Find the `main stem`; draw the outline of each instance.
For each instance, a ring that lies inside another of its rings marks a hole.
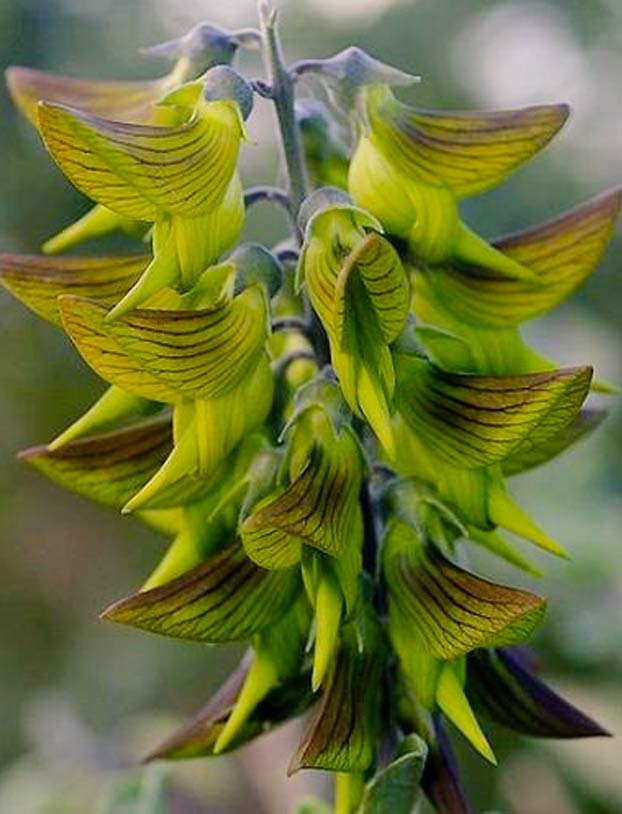
[[[277,26],[277,12],[260,2],[259,12],[264,42],[264,57],[270,83],[271,95],[276,111],[288,178],[288,191],[293,212],[297,213],[307,193],[307,187],[302,146],[295,114],[294,104],[295,100],[293,80],[284,62]]]

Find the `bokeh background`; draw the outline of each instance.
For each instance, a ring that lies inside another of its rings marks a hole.
[[[302,794],[323,793],[323,776],[311,773],[286,781],[285,766],[298,732],[291,726],[229,758],[141,770],[139,756],[206,699],[240,654],[233,648],[205,649],[99,623],[98,610],[138,586],[158,557],[162,542],[135,524],[61,491],[15,461],[16,450],[51,439],[103,390],[58,331],[42,323],[0,291],[0,814],[285,814]],[[500,188],[465,204],[464,217],[489,237],[543,220],[622,180],[622,3],[618,0],[464,0],[308,0],[304,3],[281,0],[282,32],[288,57],[327,56],[351,43],[424,78],[409,98],[428,107],[504,107],[552,101],[570,101],[574,116],[554,144]],[[515,492],[536,517],[572,553],[572,562],[548,561],[540,589],[551,598],[547,620],[535,642],[548,678],[614,732],[622,732],[622,639],[621,560],[622,536],[620,399],[613,397],[608,425],[561,459],[515,483]],[[137,49],[177,35],[204,18],[226,26],[255,25],[253,0],[0,0],[0,65],[21,64],[84,77],[139,78],[165,73],[166,64],[137,54]],[[502,768],[488,770],[455,738],[475,810],[522,814],[618,814],[622,809],[622,754],[616,740],[545,744],[492,732]],[[36,252],[42,240],[84,211],[87,203],[62,177],[0,88],[0,251]],[[619,230],[599,270],[572,301],[527,330],[533,342],[564,364],[594,363],[599,376],[620,383],[622,249]],[[280,170],[272,150],[272,112],[260,102],[250,127],[258,145],[244,149],[244,170],[247,183],[272,182]],[[277,239],[283,223],[261,208],[249,218],[248,235]],[[256,56],[243,61],[253,77],[262,71]],[[489,559],[480,561],[489,574],[497,568]]]

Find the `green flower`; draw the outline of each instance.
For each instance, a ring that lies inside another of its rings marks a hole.
[[[382,234],[382,228],[375,218],[351,205],[342,193],[328,189],[317,192],[307,201],[302,217],[306,222],[305,239],[298,267],[298,285],[304,284],[312,304],[328,336],[332,364],[349,407],[355,414],[365,418],[388,453],[393,453],[393,441],[390,430],[390,419],[395,388],[395,373],[390,346],[400,335],[406,323],[410,301],[409,282],[396,250]]]
[[[498,184],[514,169],[547,144],[567,119],[569,109],[564,105],[548,105],[519,110],[484,113],[447,113],[411,108],[399,102],[386,85],[370,85],[359,90],[363,121],[362,132],[349,169],[349,190],[355,202],[374,214],[390,233],[406,240],[412,253],[424,262],[435,264],[453,260],[480,265],[485,271],[513,279],[535,279],[534,275],[519,262],[488,245],[460,220],[458,206],[459,198],[480,193]]]

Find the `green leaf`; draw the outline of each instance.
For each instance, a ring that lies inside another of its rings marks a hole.
[[[217,398],[231,391],[260,359],[266,338],[266,305],[263,293],[258,286],[246,290],[232,300],[225,299],[212,308],[195,311],[148,309],[134,311],[126,317],[112,322],[106,321],[106,308],[97,302],[76,297],[62,297],[59,302],[65,329],[84,358],[102,378],[129,392],[153,400],[174,403],[183,397],[197,399]]]
[[[537,444],[537,439],[558,432],[573,421],[588,391],[592,373],[590,368],[576,368],[518,376],[486,377],[445,372],[416,357],[400,354],[395,357],[398,379],[396,405],[413,431],[419,434],[424,443],[451,465],[464,468],[474,468],[488,466],[505,458],[521,445]]]
[[[105,119],[55,104],[41,103],[39,107],[40,130],[46,146],[60,167],[74,185],[92,199],[112,210],[132,219],[153,222],[164,212],[192,218],[211,210],[220,204],[235,170],[242,131],[237,106],[229,101],[202,102],[189,122],[178,126],[157,126],[149,124],[131,124]]]
[[[240,543],[236,542],[212,557],[203,564],[162,586],[135,594],[112,605],[102,613],[102,618],[172,637],[212,643],[245,640],[277,620],[290,605],[300,588],[298,575],[291,570],[269,571],[259,568],[246,555]]]
[[[0,282],[30,309],[43,318],[57,325],[61,324],[57,300],[58,296],[74,294],[98,300],[109,306],[113,304],[130,289],[149,262],[148,256],[104,257],[100,258],[72,257],[51,258],[35,255],[0,254]]]
[[[80,495],[112,507],[119,509],[147,482],[163,463],[172,448],[171,416],[164,416],[138,423],[128,428],[74,441],[54,451],[42,446],[30,448],[20,453],[21,458],[55,483]]]
[[[420,781],[428,751],[425,743],[417,735],[408,735],[400,744],[397,754],[388,765],[381,770],[366,787],[364,797],[358,814],[412,814],[417,799]]]
[[[501,182],[510,172],[545,146],[563,125],[570,112],[566,105],[542,105],[513,110],[482,112],[429,111],[410,107],[397,101],[387,87],[377,86],[366,91],[366,105],[372,136],[406,175],[423,183],[434,185],[443,184],[459,197],[478,194]]]
[[[289,767],[290,774],[304,768],[312,768],[343,772],[365,771],[372,765],[375,755],[381,700],[381,678],[384,667],[384,645],[381,630],[371,613],[366,613],[365,618],[344,626],[342,630],[342,644],[337,656],[334,667],[308,729]]]
[[[523,590],[491,582],[458,567],[444,557],[435,546],[423,544],[413,530],[400,521],[392,520],[386,536],[383,549],[383,566],[389,592],[390,627],[416,632],[423,645],[438,659],[452,659],[477,648],[523,642],[541,621],[546,604],[542,598]]]
[[[52,102],[118,121],[129,122],[142,122],[152,115],[153,107],[172,86],[172,76],[166,76],[160,79],[143,81],[109,81],[77,79],[24,67],[10,66],[5,73],[8,89],[14,103],[35,128],[39,130],[38,107],[40,101]]]

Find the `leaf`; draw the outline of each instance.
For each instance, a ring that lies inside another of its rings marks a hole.
[[[342,643],[331,675],[326,685],[313,717],[288,770],[289,775],[303,768],[312,768],[343,772],[365,771],[372,765],[375,755],[381,700],[381,678],[384,667],[384,646],[381,632],[374,617],[369,612],[359,630],[353,622],[342,629]]]
[[[0,254],[0,282],[30,309],[49,322],[61,325],[57,300],[58,296],[75,294],[100,301],[109,306],[113,304],[131,288],[151,259],[144,255],[137,256],[90,258],[59,257],[53,258],[37,255],[22,255]]]
[[[148,481],[165,460],[172,446],[171,420],[169,415],[141,422],[128,428],[74,441],[52,452],[44,446],[34,447],[21,452],[19,457],[57,484],[80,495],[118,509],[122,507],[132,495]]]
[[[227,548],[181,576],[160,587],[137,593],[112,605],[102,613],[102,618],[176,638],[215,643],[246,640],[279,618],[289,606],[299,589],[299,578],[292,570],[270,571],[259,568],[246,555],[240,543],[236,542]]]
[[[166,776],[161,769],[154,767],[149,767],[139,772],[135,772],[119,781],[114,781],[112,787],[110,796],[102,810],[103,814],[166,814],[169,810],[169,797],[167,790]]]
[[[386,87],[377,87],[367,91],[367,110],[373,136],[386,151],[397,156],[404,172],[424,183],[433,185],[444,184],[460,197],[481,193],[502,181],[510,172],[545,146],[563,125],[570,113],[567,105],[542,105],[513,110],[483,112],[449,111],[435,111],[412,108],[397,101]]]
[[[470,654],[467,661],[467,694],[475,705],[497,723],[527,735],[549,738],[578,738],[610,735],[606,730],[556,693],[531,673],[512,648],[502,648],[497,650],[477,650]]]
[[[35,128],[39,129],[38,106],[40,101],[53,102],[118,121],[129,122],[139,122],[148,118],[153,107],[171,86],[171,79],[167,76],[155,80],[139,81],[116,81],[82,80],[19,66],[10,66],[5,73],[8,89],[14,103]]]
[[[198,112],[185,124],[177,126],[157,126],[149,124],[132,124],[100,118],[91,114],[54,104],[40,103],[39,120],[42,137],[52,156],[72,183],[89,197],[110,209],[132,219],[154,222],[165,212],[188,218],[195,217],[213,209],[222,201],[236,166],[241,130],[236,104],[227,101],[203,102]]]
[[[455,262],[450,265],[431,268],[422,265],[417,268],[414,285],[416,295],[432,298],[459,320],[478,327],[505,330],[549,311],[569,296],[583,283],[596,267],[611,236],[621,205],[621,193],[618,189],[603,194],[548,222],[493,242],[495,248],[537,274],[537,281],[492,276],[484,268],[465,263]]]
[[[425,743],[417,735],[409,735],[401,741],[397,754],[389,764],[378,772],[366,787],[362,803],[358,814],[412,814],[417,799],[420,781],[428,751]]]
[[[354,440],[345,430],[330,448],[315,443],[301,472],[285,489],[260,501],[242,524],[241,535],[247,553],[258,564],[271,568],[287,567],[300,561],[303,544],[335,557],[340,557],[348,545],[355,545],[362,536],[362,523],[359,502],[361,482],[360,456]]]
[[[540,622],[545,611],[545,601],[535,594],[489,581],[458,567],[444,557],[435,546],[422,544],[413,530],[400,521],[392,520],[386,536],[383,549],[383,567],[389,593],[390,625],[395,625],[398,630],[411,630],[419,635],[422,643],[435,658],[445,660],[455,658],[477,648],[517,643],[525,640]]]
[[[588,391],[592,372],[590,368],[574,368],[517,376],[492,377],[449,373],[413,356],[400,354],[395,358],[398,377],[396,405],[413,431],[419,434],[423,441],[448,463],[459,468],[474,468],[488,466],[505,458],[522,444],[529,444],[531,435],[546,435],[561,430],[574,419]]]
[[[584,408],[576,415],[575,419],[556,434],[530,443],[528,439],[514,450],[511,455],[502,462],[503,473],[507,476],[515,475],[524,472],[548,462],[563,452],[580,439],[589,435],[600,426],[607,415],[607,411],[593,408]]]
[[[266,309],[264,295],[258,286],[243,292],[231,301],[224,300],[214,308],[192,311],[150,309],[138,310],[113,322],[106,322],[106,307],[93,301],[75,297],[61,297],[59,304],[65,329],[84,358],[102,378],[128,391],[152,400],[174,403],[182,397],[196,399],[217,398],[232,390],[258,361],[266,339]]]

